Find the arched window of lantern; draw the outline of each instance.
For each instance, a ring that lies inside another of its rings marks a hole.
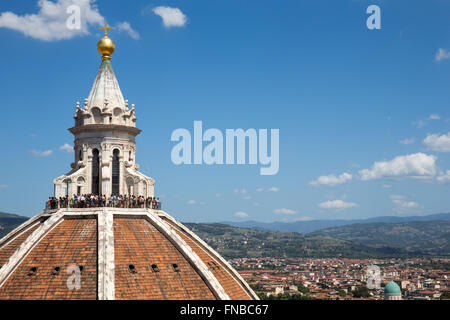
[[[80,176],[79,178],[78,176],[77,183],[77,189],[76,194],[79,195],[83,194],[85,190],[84,191],[85,185],[85,181],[84,177]]]
[[[100,190],[100,167],[99,150],[97,149],[93,149],[92,154],[93,155],[92,162],[92,193],[95,194],[99,194]]]
[[[129,179],[128,177],[126,181],[127,191],[128,195],[130,196],[134,195],[134,182],[133,178],[129,177]]]
[[[117,195],[120,193],[120,152],[117,148],[113,150],[112,169],[112,194]]]
[[[143,196],[146,197],[147,197],[147,193],[148,187],[147,183],[144,179],[143,184]]]

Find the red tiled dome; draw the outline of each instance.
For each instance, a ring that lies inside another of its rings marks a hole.
[[[93,208],[91,209],[63,209],[51,212],[42,213],[31,219],[0,240],[0,299],[181,299],[230,299],[237,300],[258,299],[255,294],[235,270],[216,252],[184,226],[163,211],[142,209]],[[71,284],[75,273],[79,272],[79,286],[74,288]],[[78,270],[74,273],[74,266]]]

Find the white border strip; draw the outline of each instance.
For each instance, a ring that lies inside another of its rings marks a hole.
[[[7,263],[0,269],[0,286],[1,288],[9,277],[39,242],[52,230],[61,222],[63,221],[64,213],[60,210],[55,213],[48,219],[39,227],[26,239],[9,259]]]
[[[2,238],[0,240],[0,247],[2,247],[7,244],[14,240],[19,236],[25,231],[29,229],[28,227],[29,227],[35,224],[45,213],[46,212],[42,212],[27,220],[23,223],[11,231],[6,235]]]
[[[98,280],[98,300],[115,300],[115,271],[114,238],[114,222],[113,214],[105,207],[102,212],[98,214],[98,218],[97,222],[98,226],[98,266],[97,270]]]

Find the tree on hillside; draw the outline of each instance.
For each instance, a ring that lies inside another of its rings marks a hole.
[[[308,294],[310,291],[307,287],[302,285],[298,285],[297,287],[299,292],[303,293],[304,294]]]
[[[347,294],[345,290],[341,289],[338,291],[338,295],[341,297],[345,297]]]
[[[370,297],[370,293],[368,288],[365,286],[359,286],[355,289],[357,290],[352,291],[353,297],[358,298],[366,298]]]
[[[440,299],[442,300],[447,299],[445,300],[450,299],[450,291],[445,291],[441,294]]]

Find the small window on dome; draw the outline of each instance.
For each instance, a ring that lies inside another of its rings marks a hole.
[[[151,267],[153,272],[159,272],[160,271],[157,265],[158,264],[152,264]]]
[[[85,266],[78,266],[80,273],[81,275],[83,273],[84,267]]]
[[[131,264],[129,265],[128,266],[129,270],[132,274],[136,274],[137,273],[137,269],[136,269],[135,265]]]
[[[32,267],[29,269],[28,276],[32,276],[36,274],[38,269],[37,267]]]
[[[58,267],[54,267],[52,271],[52,275],[56,276],[59,275],[60,271],[60,267],[56,266]]]
[[[178,264],[174,263],[173,265],[172,263],[172,267],[175,272],[179,272],[180,270],[180,268]]]

